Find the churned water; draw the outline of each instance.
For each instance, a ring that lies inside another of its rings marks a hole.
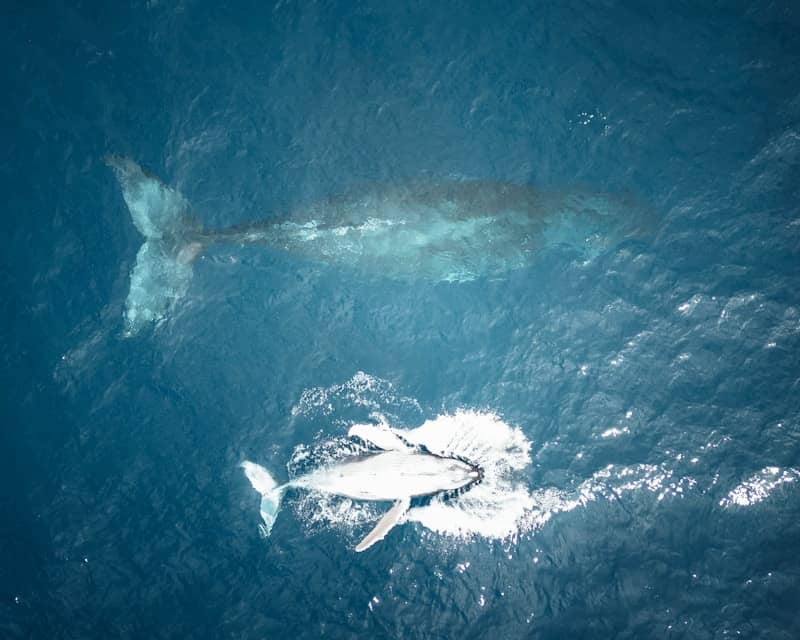
[[[350,638],[797,637],[800,632],[800,80],[800,9],[792,2],[563,3],[151,2],[11,4],[2,8],[3,124],[2,383],[0,440],[0,636],[10,638]],[[390,506],[298,490],[288,492],[269,536],[261,525],[259,499],[239,465],[254,460],[282,483],[348,453],[351,426],[387,424],[413,444],[482,465],[484,481],[462,493],[417,501],[385,539],[361,554],[352,549]],[[388,185],[515,185],[546,194],[545,203],[601,198],[632,233],[612,234],[536,208],[550,222],[518,240],[495,210],[477,219],[457,207],[420,209],[411,228],[395,213],[329,221],[325,204]],[[312,240],[325,230],[325,251],[231,241],[174,252],[173,236],[158,236],[158,269],[136,280],[144,238],[104,157],[132,158],[182,196],[198,229],[224,229],[304,211],[308,217],[288,222]],[[130,332],[131,286],[159,294],[157,309]],[[410,279],[432,245],[465,277],[441,277],[440,261]],[[351,241],[378,228],[383,248]],[[581,241],[603,238],[587,252]]]

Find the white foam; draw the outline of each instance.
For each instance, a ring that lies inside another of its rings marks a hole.
[[[521,473],[530,463],[531,443],[518,427],[510,426],[494,413],[462,409],[452,414],[443,415],[428,421],[416,429],[400,432],[401,436],[413,444],[424,446],[430,451],[444,456],[460,456],[481,467],[484,473],[483,481],[460,496],[451,499],[435,498],[427,505],[410,509],[407,520],[415,521],[436,532],[457,536],[479,535],[488,538],[505,538],[516,533],[527,512],[534,508],[536,500],[529,492]]]

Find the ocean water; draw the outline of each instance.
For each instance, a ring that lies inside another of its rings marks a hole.
[[[3,217],[0,430],[0,638],[797,638],[800,630],[800,9],[795,2],[554,3],[212,2],[149,0],[118,3],[8,3],[2,10]],[[521,268],[464,282],[410,281],[255,246],[217,246],[196,261],[188,288],[163,320],[127,337],[123,315],[141,238],[103,157],[111,152],[133,158],[183,194],[206,227],[243,224],[373,185],[463,179],[522,184],[551,192],[612,194],[649,220],[647,233],[624,237],[590,257],[557,242]],[[384,422],[435,449],[480,460],[486,481],[457,497],[417,504],[385,540],[358,555],[352,549],[388,506],[296,491],[287,495],[269,537],[260,526],[259,498],[238,465],[249,458],[284,481],[343,452],[350,426]]]

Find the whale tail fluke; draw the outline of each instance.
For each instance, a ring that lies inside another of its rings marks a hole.
[[[200,225],[189,216],[189,204],[182,194],[164,184],[161,180],[145,171],[131,159],[115,155],[105,156],[106,164],[111,167],[120,185],[123,197],[135,226],[145,239],[137,254],[136,262],[131,272],[130,285],[125,312],[125,335],[133,335],[147,325],[164,319],[174,304],[186,295],[192,275],[192,263],[205,247]]]
[[[253,488],[261,494],[262,498],[260,508],[261,516],[264,522],[263,530],[266,535],[270,533],[277,516],[280,506],[280,502],[287,485],[278,485],[266,469],[250,461],[245,461],[240,464]]]

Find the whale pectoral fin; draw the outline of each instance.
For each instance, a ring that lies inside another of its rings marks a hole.
[[[386,426],[379,426],[367,424],[357,424],[352,426],[348,432],[348,437],[357,437],[374,446],[385,451],[396,450],[402,451],[407,450],[412,447],[403,439],[399,436],[390,428]]]
[[[373,529],[362,540],[355,548],[356,553],[367,549],[384,538],[388,533],[399,521],[408,510],[410,506],[410,498],[404,498],[394,503],[393,507],[384,515]]]

